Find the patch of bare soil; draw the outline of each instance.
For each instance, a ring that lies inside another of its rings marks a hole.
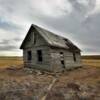
[[[75,69],[71,71],[67,71],[63,73],[56,74],[47,72],[42,72],[37,70],[25,68],[18,68],[12,69],[14,68],[1,69],[0,72],[0,100],[100,100],[100,68],[85,66],[85,67],[77,69]],[[46,97],[43,99],[44,95]]]

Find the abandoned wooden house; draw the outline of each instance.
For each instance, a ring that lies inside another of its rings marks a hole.
[[[29,67],[41,70],[56,71],[61,71],[65,69],[70,69],[81,66],[81,53],[80,49],[76,46],[69,40],[68,39],[61,36],[59,36],[42,28],[35,25],[31,25],[31,26],[20,48],[21,49],[23,49],[23,55],[24,65],[25,67]]]

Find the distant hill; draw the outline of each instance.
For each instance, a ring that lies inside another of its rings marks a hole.
[[[100,59],[100,55],[84,55],[83,54],[82,59],[98,59],[99,60]]]

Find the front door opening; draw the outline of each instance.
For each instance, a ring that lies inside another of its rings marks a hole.
[[[65,68],[65,65],[64,60],[61,60],[62,67]]]
[[[60,52],[60,58],[62,67],[65,68],[64,56],[64,53],[62,52]]]

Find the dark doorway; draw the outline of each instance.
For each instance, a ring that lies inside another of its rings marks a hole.
[[[64,60],[61,60],[62,67],[65,68],[65,65]]]
[[[37,56],[38,62],[42,62],[43,61],[42,50],[37,50]]]
[[[60,58],[62,67],[65,68],[64,56],[64,53],[62,52],[60,52]]]
[[[76,55],[77,54],[73,53],[73,59],[75,63],[76,61]]]
[[[29,51],[27,53],[27,60],[30,61],[32,60],[32,53],[33,52]]]

